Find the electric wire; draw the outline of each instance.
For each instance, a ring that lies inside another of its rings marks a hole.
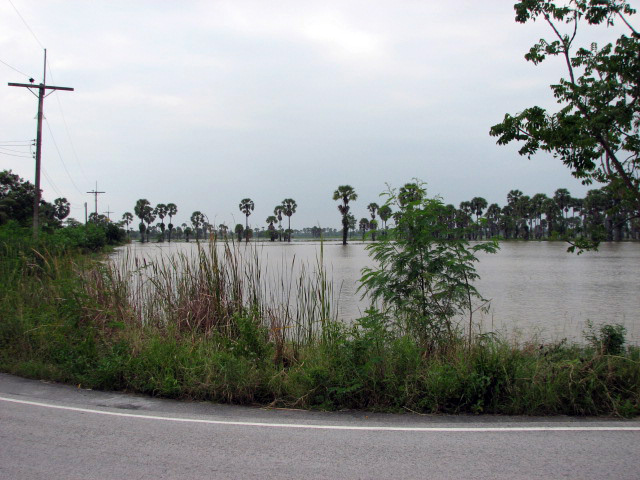
[[[9,153],[5,153],[7,152],[0,151],[0,155],[4,155],[9,156],[23,158],[33,158],[29,155],[20,155]]]
[[[24,24],[38,44],[41,48],[45,49],[45,48],[26,21],[15,6],[12,1],[13,0],[8,0],[8,1],[11,5]]]
[[[1,59],[0,58],[0,63],[1,63],[13,70],[27,78],[31,78],[30,76],[19,70]]]
[[[82,193],[74,181],[64,161],[52,131],[49,123],[45,117],[45,122],[49,131],[60,160],[72,184],[78,193],[82,195]]]
[[[49,184],[59,197],[63,197],[56,185],[48,174],[46,170],[42,167],[42,172],[45,178]]]
[[[87,176],[84,171],[82,164],[77,154],[68,126],[60,98],[60,95],[55,95],[59,108],[67,136],[68,139],[71,146],[72,153],[82,175],[87,183],[90,182]],[[47,59],[47,66],[51,80],[55,83],[50,63]],[[58,93],[55,89],[53,93]]]

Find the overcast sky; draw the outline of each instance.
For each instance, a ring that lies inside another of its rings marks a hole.
[[[24,88],[7,87],[7,83],[42,79],[43,45],[48,50],[47,84],[74,87],[76,92],[55,92],[46,99],[43,150],[43,190],[47,201],[63,195],[72,203],[72,217],[84,219],[84,201],[93,209],[93,196],[84,193],[99,186],[99,213],[109,210],[117,220],[142,197],[154,204],[176,202],[179,212],[175,224],[186,222],[194,210],[202,210],[214,224],[244,222],[237,204],[247,196],[256,202],[250,224],[261,227],[284,197],[296,199],[299,209],[292,219],[292,228],[307,226],[340,227],[340,216],[331,195],[338,185],[350,184],[360,195],[351,210],[357,218],[367,215],[366,204],[384,202],[379,196],[387,183],[397,187],[415,177],[427,182],[429,193],[456,205],[477,195],[504,205],[508,190],[517,188],[530,195],[540,192],[550,195],[561,186],[580,197],[587,191],[559,161],[541,154],[530,160],[517,156],[517,145],[499,146],[487,132],[505,116],[533,105],[555,108],[549,86],[564,73],[560,59],[536,67],[522,58],[529,47],[550,33],[543,23],[515,24],[512,0],[394,1],[370,0],[280,1],[0,0],[0,83],[0,169],[10,169],[29,180],[34,180],[34,163],[25,148],[6,144],[35,138],[37,99]],[[614,32],[589,33],[584,43]]]

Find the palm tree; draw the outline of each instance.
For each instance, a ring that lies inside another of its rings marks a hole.
[[[196,237],[196,241],[198,241],[199,237],[199,230],[200,226],[204,224],[205,220],[204,214],[203,214],[199,211],[194,211],[191,216],[190,219],[195,231]]]
[[[70,211],[70,204],[66,198],[56,198],[54,201],[54,211],[53,213],[55,218],[59,221],[61,221],[69,215]]]
[[[342,204],[338,205],[338,209],[342,215],[343,237],[343,245],[347,245],[347,238],[349,227],[349,222],[347,216],[349,213],[350,208],[348,204],[350,201],[354,201],[357,199],[357,195],[353,187],[346,185],[342,185],[335,190],[333,196],[333,200],[341,200]]]
[[[366,232],[369,228],[369,220],[364,217],[360,219],[359,224],[359,230],[361,231],[362,235],[362,241],[364,241]]]
[[[129,236],[129,225],[133,220],[133,215],[129,212],[125,212],[122,216],[122,220],[123,222],[126,226],[127,236]]]
[[[494,204],[489,205],[486,212],[486,216],[489,224],[489,233],[491,237],[492,237],[499,233],[499,224],[501,213],[501,207],[496,203],[492,203]]]
[[[139,227],[141,234],[141,242],[144,243],[144,234],[146,230],[146,226],[144,224],[145,219],[148,214],[152,211],[152,207],[150,206],[150,202],[146,199],[139,199],[136,203],[134,210],[135,215],[141,220]]]
[[[161,203],[156,206],[154,210],[154,214],[162,221],[159,225],[161,232],[161,240],[164,241],[164,234],[165,230],[164,217],[166,216],[167,212],[167,207],[166,205]]]
[[[291,239],[290,217],[296,212],[297,205],[294,199],[288,198],[282,201],[282,214],[288,217],[288,232],[287,239],[290,243]]]
[[[178,210],[177,211],[177,206],[173,203],[168,203],[166,206],[167,210],[167,214],[169,217],[169,222],[168,226],[169,234],[169,243],[171,242],[171,238],[173,229],[174,227],[172,223],[172,217],[176,215]]]
[[[242,241],[242,237],[244,230],[244,226],[243,228],[242,224],[236,224],[236,225],[234,230],[237,236],[238,242],[240,242]]]
[[[351,233],[351,236],[353,236],[353,231],[354,233],[357,225],[357,221],[354,215],[348,213],[347,218],[347,224],[348,228]]]
[[[283,212],[283,208],[282,205],[277,205],[274,209],[274,217],[275,215],[278,221],[278,229],[279,241],[282,241],[282,235],[281,237],[282,228],[281,224]]]
[[[483,213],[484,209],[486,209],[489,203],[482,197],[475,197],[470,200],[471,205],[472,213],[476,215],[476,233],[481,231],[480,223],[479,222],[479,218]]]
[[[383,222],[383,226],[384,232],[386,235],[387,222],[392,216],[393,213],[391,209],[388,205],[383,205],[378,209],[378,213],[380,217]]]
[[[379,205],[377,203],[373,202],[366,206],[370,213],[371,217],[371,221],[374,222],[376,219],[376,213],[377,213],[379,209]],[[375,229],[370,227],[371,232],[372,230],[372,240],[375,241]],[[377,223],[376,221],[376,225],[377,227]]]
[[[250,198],[246,198],[241,200],[239,207],[240,211],[246,216],[245,232],[246,241],[248,244],[249,238],[248,217],[254,209],[254,202]]]
[[[272,215],[267,217],[266,222],[268,225],[268,230],[270,233],[270,241],[274,241],[277,236],[276,232],[274,231],[276,230],[274,225],[277,221],[277,217],[274,215]]]
[[[565,233],[566,229],[566,216],[570,207],[572,198],[569,191],[565,188],[560,188],[555,191],[553,198],[561,212],[565,212],[562,218],[562,233]]]

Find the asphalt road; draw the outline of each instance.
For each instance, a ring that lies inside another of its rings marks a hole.
[[[519,417],[384,415],[353,412],[330,413],[236,407],[199,403],[169,401],[119,393],[91,391],[0,374],[0,479],[170,479],[179,478],[306,479],[367,478],[438,479],[442,478],[515,479],[554,478],[591,479],[640,479],[640,420],[580,419],[566,417],[524,418]]]

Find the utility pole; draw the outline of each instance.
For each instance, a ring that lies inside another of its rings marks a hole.
[[[88,208],[87,202],[84,202],[85,216],[85,225],[87,225],[88,221],[88,217],[87,206]]]
[[[41,198],[40,182],[41,160],[42,132],[43,106],[43,100],[47,95],[45,90],[57,90],[74,91],[74,89],[69,87],[62,87],[46,85],[46,49],[44,49],[44,63],[43,82],[38,85],[17,83],[8,83],[9,86],[22,87],[30,89],[38,89],[37,139],[36,140],[36,147],[35,192],[33,211],[33,233],[34,239],[38,239],[39,221],[39,205]],[[29,80],[33,83],[33,78]]]
[[[97,202],[97,198],[98,194],[106,193],[107,192],[97,190],[97,183],[96,181],[96,186],[94,191],[90,191],[86,193],[92,194],[94,195],[95,213],[96,218],[97,220],[98,211]]]
[[[103,213],[107,215],[108,220],[111,221],[110,218],[110,214],[112,213],[116,213],[114,212],[109,210],[110,206],[109,205],[107,211],[103,212]]]

